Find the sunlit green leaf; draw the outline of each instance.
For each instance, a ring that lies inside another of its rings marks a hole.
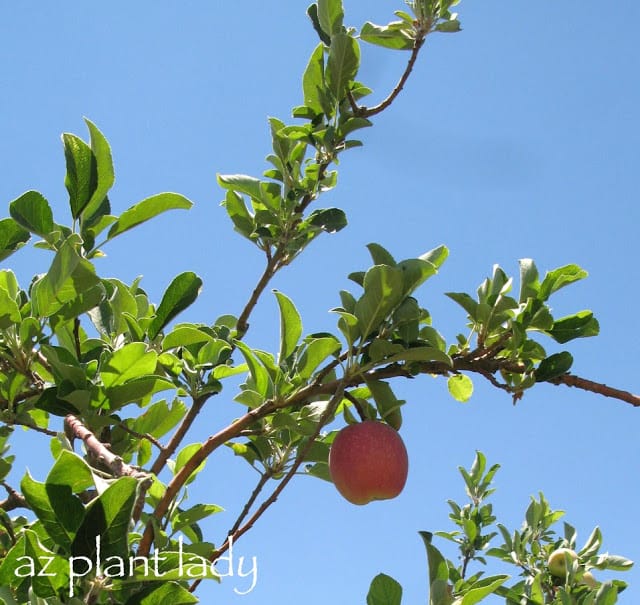
[[[193,203],[180,194],[167,192],[154,195],[141,201],[124,212],[113,224],[108,233],[108,239],[112,239],[130,229],[166,211],[174,209],[190,209]]]
[[[463,374],[455,374],[457,375],[450,376],[447,381],[448,389],[453,398],[460,402],[464,403],[468,401],[472,395],[473,391],[473,384],[470,378]]]
[[[165,292],[158,308],[156,314],[149,327],[149,336],[153,338],[177,315],[192,304],[198,296],[202,285],[202,281],[194,272],[185,272],[175,277]]]
[[[281,292],[274,291],[279,306],[280,314],[280,349],[278,359],[281,362],[288,358],[294,350],[297,345],[302,333],[302,324],[300,316],[292,300]]]

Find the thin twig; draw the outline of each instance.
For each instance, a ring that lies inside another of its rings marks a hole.
[[[165,451],[165,447],[161,444],[159,440],[152,435],[148,433],[143,434],[136,431],[128,427],[123,421],[117,424],[119,428],[140,440],[146,440],[153,444],[157,448],[161,451]]]
[[[559,377],[546,381],[552,384],[558,385],[563,384],[570,387],[574,387],[608,397],[620,400],[630,404],[635,407],[640,407],[640,396],[634,394],[628,391],[623,390],[608,386],[605,384],[596,382],[568,373]]]
[[[0,501],[0,508],[6,512],[19,508],[29,508],[29,507],[23,495],[2,480],[1,484],[8,493],[8,497],[4,500]]]
[[[412,71],[418,56],[419,52],[425,41],[425,34],[419,36],[415,39],[407,65],[402,75],[397,84],[386,99],[374,107],[369,108],[362,106],[355,106],[354,110],[354,114],[358,116],[367,118],[382,112],[386,109],[394,102],[395,98],[399,95],[407,81]],[[352,98],[349,100],[353,107],[355,102]]]
[[[274,255],[269,259],[262,275],[259,280],[250,297],[239,317],[237,323],[237,338],[241,338],[245,335],[249,328],[248,320],[261,295],[279,268],[283,255],[279,248]]]
[[[344,384],[341,384],[334,394],[320,418],[314,431],[303,448],[299,449],[294,462],[285,475],[271,494],[242,526],[238,526],[233,533],[229,533],[225,542],[210,556],[210,561],[214,561],[225,552],[229,549],[230,545],[235,542],[243,535],[252,528],[255,523],[278,498],[287,485],[295,475],[323,428],[333,415],[344,394]],[[199,579],[192,584],[189,590],[193,592],[199,583]]]
[[[227,536],[233,535],[239,528],[244,520],[248,515],[259,495],[268,482],[273,476],[273,472],[268,468],[263,474],[262,472],[260,479],[233,525],[227,533]],[[220,556],[220,550],[214,550],[208,559],[210,563]],[[199,578],[193,582],[190,588],[190,592],[194,592],[203,579]]]

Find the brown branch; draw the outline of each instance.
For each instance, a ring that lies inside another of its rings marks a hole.
[[[574,387],[601,395],[607,397],[614,398],[630,404],[636,407],[640,407],[640,396],[634,394],[628,391],[623,390],[608,386],[605,384],[596,382],[568,373],[554,379],[548,380],[549,383],[557,385],[563,384],[570,387]]]
[[[65,431],[70,438],[78,438],[84,442],[88,454],[91,459],[103,465],[111,471],[113,475],[117,477],[128,476],[138,479],[150,480],[149,474],[139,470],[125,463],[122,458],[113,453],[83,424],[81,420],[72,415],[67,415],[64,421]]]
[[[146,440],[155,445],[161,452],[166,448],[154,436],[148,433],[143,434],[136,431],[128,427],[123,421],[117,424],[119,428],[140,440]]]
[[[18,492],[4,481],[0,483],[8,493],[8,497],[4,500],[0,501],[0,508],[6,512],[19,508],[29,508],[29,507],[23,495]]]
[[[414,42],[407,65],[402,75],[397,84],[386,99],[374,107],[368,108],[363,106],[359,107],[355,105],[354,114],[360,117],[367,118],[382,112],[390,106],[401,92],[409,77],[412,71],[420,51],[424,43],[426,34],[422,33],[417,36]],[[349,102],[354,106],[355,100],[349,99]]]
[[[237,338],[241,338],[245,335],[249,328],[248,320],[260,297],[270,281],[280,267],[280,264],[283,258],[283,254],[279,248],[276,252],[268,261],[264,271],[239,317],[236,325],[237,331]]]

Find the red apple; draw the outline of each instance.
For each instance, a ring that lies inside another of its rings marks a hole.
[[[405,446],[398,432],[386,423],[370,420],[366,420],[360,423],[349,425],[340,431],[334,440],[329,453],[329,471],[334,484],[343,497],[353,504],[362,505],[375,500],[391,499],[400,494],[406,482],[408,471],[408,458]]]

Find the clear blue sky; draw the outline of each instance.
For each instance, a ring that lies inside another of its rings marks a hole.
[[[368,266],[367,242],[378,241],[400,258],[418,255],[443,242],[452,252],[442,272],[418,293],[449,340],[464,329],[464,315],[442,292],[473,291],[496,263],[516,275],[518,258],[533,257],[541,271],[576,262],[589,271],[589,279],[559,294],[554,306],[559,315],[590,307],[601,322],[601,336],[571,343],[577,374],[637,392],[638,277],[637,248],[639,219],[637,181],[640,94],[637,31],[640,6],[631,0],[619,1],[608,15],[597,2],[550,3],[464,0],[459,6],[464,32],[431,37],[401,98],[363,134],[365,146],[342,157],[338,187],[319,203],[344,208],[351,224],[339,234],[322,238],[272,284],[294,299],[302,313],[306,332],[334,329],[338,290],[350,287],[345,275]],[[269,148],[267,116],[289,119],[291,107],[301,102],[300,76],[316,40],[305,14],[306,2],[153,1],[90,3],[72,0],[62,3],[4,3],[0,21],[0,195],[5,205],[28,189],[38,189],[50,200],[58,223],[67,219],[61,132],[73,132],[86,138],[83,115],[95,122],[111,142],[117,181],[110,198],[117,213],[152,193],[177,190],[196,202],[193,210],[165,216],[113,242],[98,265],[101,274],[129,281],[144,274],[143,285],[156,301],[173,275],[186,270],[196,271],[206,282],[201,298],[181,319],[207,322],[224,313],[239,313],[262,267],[258,253],[233,232],[222,208],[215,172],[261,175]],[[640,560],[637,520],[640,412],[626,404],[565,388],[541,385],[514,408],[509,398],[476,380],[476,394],[466,406],[449,399],[444,381],[425,378],[396,385],[398,396],[408,400],[403,431],[412,462],[407,487],[399,499],[356,508],[340,498],[329,483],[300,477],[236,548],[235,556],[258,557],[258,586],[248,596],[237,596],[232,589],[246,590],[246,579],[208,586],[200,592],[203,601],[228,605],[305,602],[309,605],[364,603],[370,579],[382,570],[403,583],[407,605],[426,600],[426,563],[418,530],[449,529],[447,499],[464,497],[456,466],[470,464],[477,448],[503,467],[497,476],[496,511],[507,525],[519,526],[530,496],[542,490],[585,540],[596,523],[603,529],[606,550]],[[190,495],[228,509],[206,526],[217,542],[251,489],[256,473],[225,451],[207,464],[208,479]],[[361,78],[381,100],[396,80],[407,55],[364,47]],[[275,350],[278,327],[275,301],[267,294],[254,315],[248,343]],[[240,412],[230,389],[211,402],[191,440],[201,440]],[[347,23],[359,27],[366,19],[386,23],[403,2],[346,0]],[[39,479],[44,478],[48,443],[18,436],[14,451]],[[18,252],[4,263],[18,272],[24,288],[32,274],[46,270],[50,260],[44,251]],[[625,575],[631,586],[620,602],[640,601],[640,568]],[[25,467],[18,465],[11,481],[17,485]]]

